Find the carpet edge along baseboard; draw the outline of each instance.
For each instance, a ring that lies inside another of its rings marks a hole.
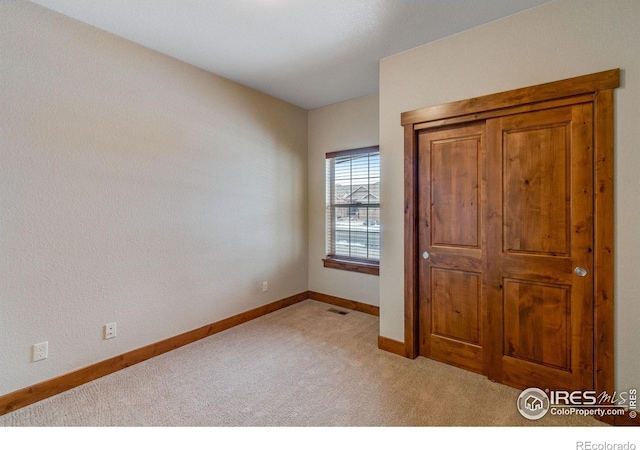
[[[400,342],[380,335],[378,337],[378,348],[380,349],[400,356],[407,357],[404,342]]]
[[[310,299],[373,315],[379,316],[379,307],[311,291],[306,291],[198,328],[87,366],[76,370],[0,396],[0,416],[37,402],[136,364],[175,349],[249,321],[305,300]]]
[[[374,305],[367,304],[356,301],[321,293],[313,291],[308,291],[308,298],[314,300],[353,310],[376,316],[379,316],[379,307]]]
[[[286,307],[305,300],[309,298],[308,291],[300,293],[195,329],[125,353],[68,373],[0,396],[0,416],[68,390],[175,349],[257,318]]]

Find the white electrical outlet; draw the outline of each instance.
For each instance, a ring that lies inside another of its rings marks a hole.
[[[110,339],[116,337],[116,322],[111,323],[107,324],[104,327],[104,338],[105,340]]]
[[[268,290],[268,282],[266,281],[265,280],[262,284],[262,292],[267,292]]]
[[[46,341],[41,343],[35,344],[32,347],[33,352],[32,357],[32,361],[34,362],[42,360],[48,358],[48,341]]]

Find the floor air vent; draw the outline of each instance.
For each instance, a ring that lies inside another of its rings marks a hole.
[[[333,308],[331,308],[326,311],[334,313],[341,315],[345,315],[349,313],[348,312],[340,310]]]

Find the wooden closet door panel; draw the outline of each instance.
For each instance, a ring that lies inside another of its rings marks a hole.
[[[443,337],[480,345],[480,313],[479,308],[481,303],[480,296],[481,291],[480,284],[480,275],[475,273],[432,268],[431,273],[431,335]]]
[[[570,146],[570,130],[568,124],[560,122],[553,125],[521,129],[517,128],[504,133],[503,142],[504,215],[503,219],[504,233],[504,251],[510,253],[524,253],[556,256],[569,254],[570,230],[569,224],[570,210],[570,154],[567,150]]]
[[[479,248],[479,176],[478,169],[479,165],[478,138],[474,135],[451,139],[431,140],[431,167],[430,171],[431,197],[431,244],[438,246],[453,246]]]
[[[519,359],[564,370],[570,370],[570,344],[571,333],[570,286],[525,282],[518,280],[504,279],[503,292],[504,323],[509,325],[504,330],[503,344],[505,356]]]
[[[438,360],[479,372],[483,372],[482,335],[483,307],[482,290],[481,187],[484,125],[470,125],[447,130],[420,133],[418,140],[419,176],[419,225],[418,235],[420,284],[419,288],[420,354]]]
[[[489,359],[487,370],[490,378],[521,388],[533,386],[554,389],[590,389],[593,384],[593,217],[592,190],[593,180],[592,105],[588,103],[494,119],[487,122],[488,145],[490,154],[488,164],[489,180],[502,180],[493,183],[488,191],[486,214],[492,225],[485,229],[487,258],[485,278],[489,320],[491,324],[487,329]],[[581,277],[573,271],[579,266],[587,272]]]

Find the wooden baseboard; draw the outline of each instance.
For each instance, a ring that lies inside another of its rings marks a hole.
[[[378,338],[378,348],[385,351],[396,354],[403,357],[407,357],[406,352],[405,343],[401,342],[379,335]]]
[[[377,316],[379,316],[379,307],[377,306],[367,304],[356,301],[333,296],[312,291],[308,291],[308,298],[318,301],[353,310]]]
[[[158,342],[94,364],[58,377],[0,396],[0,415],[5,414],[55,395],[162,354],[254,319],[310,298],[307,291],[254,309]]]

